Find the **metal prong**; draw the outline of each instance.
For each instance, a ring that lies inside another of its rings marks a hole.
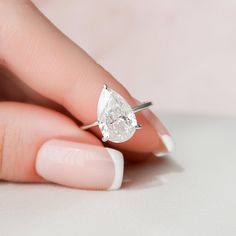
[[[106,84],[104,84],[103,87],[104,89],[108,89],[108,85]]]
[[[102,137],[102,141],[104,142],[108,141],[108,138],[106,137]]]
[[[137,129],[141,129],[142,125],[138,123],[135,127]]]

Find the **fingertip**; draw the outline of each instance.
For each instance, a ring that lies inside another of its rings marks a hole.
[[[44,144],[39,151],[37,156],[36,167],[37,173],[45,179],[50,182],[74,188],[96,190],[116,190],[120,188],[123,178],[123,155],[118,151],[113,149],[100,147],[93,145],[63,140],[50,140]]]
[[[124,171],[124,160],[123,156],[121,152],[114,149],[108,148],[106,148],[106,149],[110,155],[113,161],[115,169],[115,174],[112,185],[110,186],[108,190],[116,190],[120,188],[122,184]]]

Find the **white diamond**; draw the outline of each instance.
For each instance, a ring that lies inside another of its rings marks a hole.
[[[118,143],[123,142],[129,139],[134,135],[137,125],[137,121],[134,113],[132,110],[131,106],[127,103],[123,97],[113,90],[105,86],[104,86],[99,99],[97,113],[99,127],[103,135],[103,140],[109,140]]]

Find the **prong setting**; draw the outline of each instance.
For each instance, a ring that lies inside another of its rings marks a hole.
[[[141,129],[142,127],[142,125],[138,123],[135,127],[137,129]]]
[[[126,141],[130,139],[134,134],[136,130],[142,128],[141,124],[137,123],[137,119],[136,118],[135,113],[143,110],[153,104],[150,102],[142,103],[132,108],[127,102],[120,94],[113,90],[104,82],[103,87],[100,95],[97,107],[97,121],[91,124],[87,125],[83,125],[81,128],[84,130],[94,127],[98,125],[102,134],[102,142],[110,141],[116,143],[121,143]]]
[[[106,137],[102,137],[102,141],[104,142],[108,141],[108,138]]]
[[[108,89],[108,85],[104,83],[103,87],[104,89]]]

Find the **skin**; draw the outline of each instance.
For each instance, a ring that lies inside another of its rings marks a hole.
[[[38,182],[45,181],[35,172],[35,158],[38,150],[43,143],[50,139],[59,138],[101,146],[110,146],[123,152],[126,159],[136,161],[146,158],[148,153],[164,149],[154,123],[145,117],[142,113],[138,113],[137,118],[143,129],[138,130],[132,139],[122,144],[106,143],[101,143],[101,133],[97,127],[89,131],[84,131],[79,128],[78,124],[87,124],[96,120],[97,102],[104,82],[118,92],[133,106],[137,103],[127,90],[115,78],[99,65],[84,51],[59,31],[53,24],[48,21],[30,1],[22,0],[0,0],[0,179],[11,181],[30,182]],[[149,110],[149,116],[156,118],[154,122],[160,122]]]

